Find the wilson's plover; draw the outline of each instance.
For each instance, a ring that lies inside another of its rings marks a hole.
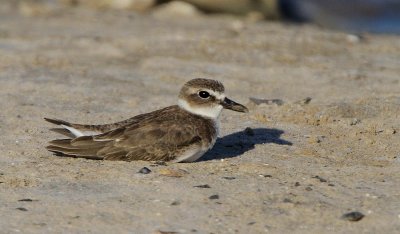
[[[136,160],[161,161],[192,162],[198,159],[208,150],[213,147],[218,135],[220,114],[223,108],[241,112],[249,112],[246,107],[225,97],[224,86],[219,81],[208,79],[199,78],[188,81],[180,90],[178,104],[148,113],[139,115],[117,123],[98,125],[90,125],[74,124],[61,120],[45,118],[48,122],[59,125],[59,128],[50,129],[69,137],[68,139],[59,139],[49,142],[48,150],[58,155],[94,159],[117,160],[131,161]]]

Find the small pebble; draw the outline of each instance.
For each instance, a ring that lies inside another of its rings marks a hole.
[[[201,188],[212,188],[207,184],[203,184],[205,185],[198,185],[192,187]]]
[[[237,178],[233,177],[221,177],[224,179],[229,180],[233,180]]]
[[[219,199],[219,195],[211,195],[209,198],[210,200]]]
[[[151,170],[149,168],[145,167],[142,168],[137,172],[143,174],[147,174],[151,173]]]
[[[305,190],[307,191],[311,191],[314,190],[310,187],[306,187]]]
[[[311,177],[317,179],[321,182],[323,183],[327,182],[327,180],[317,175],[318,176]]]
[[[303,101],[303,104],[309,104],[311,102],[312,98],[311,97],[307,97],[301,101]]]
[[[174,201],[169,205],[175,206],[180,205],[180,202],[178,201]]]
[[[256,105],[267,104],[275,104],[279,106],[280,106],[284,104],[284,101],[280,99],[262,99],[251,97],[250,96],[249,100]]]
[[[23,207],[19,207],[15,209],[18,209],[16,210],[25,211],[29,211],[25,208]]]
[[[346,213],[340,217],[345,220],[352,221],[360,221],[365,215],[360,212],[356,211],[352,212]]]
[[[27,202],[38,201],[36,200],[35,200],[27,198],[28,199],[21,199],[17,201],[23,202]]]
[[[303,99],[296,102],[295,103],[295,104],[306,105],[310,103],[312,99],[311,97],[307,97]]]
[[[294,186],[298,187],[299,185],[300,187],[300,183],[299,182],[295,182]]]

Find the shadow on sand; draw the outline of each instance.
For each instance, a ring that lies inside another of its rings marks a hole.
[[[257,128],[252,130],[249,134],[244,131],[236,132],[218,139],[214,147],[201,158],[200,161],[205,161],[219,159],[236,157],[252,149],[254,149],[256,144],[261,144],[272,143],[282,145],[292,145],[292,143],[288,141],[279,138],[285,132],[279,129]]]

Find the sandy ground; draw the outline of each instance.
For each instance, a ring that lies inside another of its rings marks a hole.
[[[400,40],[397,36],[368,35],[357,42],[344,33],[325,30],[314,26],[298,26],[267,22],[249,23],[236,18],[217,16],[168,20],[119,12],[97,12],[86,10],[76,10],[28,17],[13,13],[0,15],[0,221],[1,233],[128,233],[155,233],[159,232],[202,233],[400,233],[400,83]],[[252,110],[248,115],[226,111],[222,114],[221,135],[214,148],[198,162],[162,165],[146,162],[114,162],[55,157],[44,149],[46,142],[58,136],[47,129],[52,126],[43,121],[43,117],[53,117],[81,123],[105,123],[117,121],[175,103],[180,86],[186,81],[196,77],[214,78],[223,82],[231,98],[247,105]],[[341,219],[342,215],[352,211],[359,211],[366,216],[358,222]],[[249,97],[261,99],[281,99],[276,103],[254,104]],[[152,171],[148,174],[137,173],[144,166]]]

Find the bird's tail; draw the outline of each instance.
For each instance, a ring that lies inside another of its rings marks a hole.
[[[98,151],[102,149],[109,141],[93,141],[93,136],[83,136],[73,139],[60,139],[54,140],[49,142],[49,145],[45,148],[59,156],[76,157],[80,158],[97,159],[101,160],[105,157],[98,156]]]
[[[102,132],[99,128],[100,125],[87,125],[75,124],[62,120],[56,119],[44,118],[45,120],[49,122],[57,125],[61,127],[59,128],[51,128],[50,130],[54,132],[56,132],[68,137],[73,138],[77,137],[94,135],[101,134]]]

